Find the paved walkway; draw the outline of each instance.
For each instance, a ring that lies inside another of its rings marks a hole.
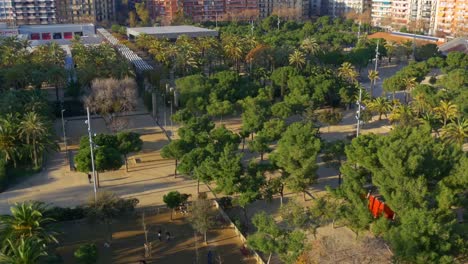
[[[141,127],[146,123],[147,130],[153,133],[141,135],[144,142],[142,151],[136,155],[129,155],[129,172],[126,172],[124,166],[120,170],[100,174],[101,190],[111,191],[123,197],[134,197],[140,200],[139,206],[156,205],[163,205],[162,196],[170,191],[177,190],[183,193],[189,193],[196,196],[197,190],[197,185],[196,181],[179,177],[173,177],[175,161],[163,159],[160,155],[161,148],[168,142],[166,137],[160,128],[156,126],[154,120],[148,115],[138,115],[132,120],[134,127]],[[93,185],[89,183],[86,174],[78,172],[70,172],[64,151],[50,154],[47,160],[46,165],[43,171],[12,187],[0,194],[0,214],[9,213],[9,207],[16,202],[31,200],[37,200],[60,206],[75,206],[85,203],[93,193]],[[78,134],[77,129],[72,131],[70,122],[66,131],[70,134]],[[99,119],[92,120],[94,127],[103,127],[98,125]],[[76,121],[76,129],[82,126],[81,121]],[[136,156],[141,161],[137,164],[133,161]],[[206,187],[202,185],[200,191],[207,191]],[[87,133],[85,129],[80,133]]]

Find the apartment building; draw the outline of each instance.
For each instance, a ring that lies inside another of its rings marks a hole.
[[[225,0],[225,11],[226,15],[225,19],[232,20],[247,20],[254,19],[259,17],[259,4],[258,0]]]
[[[93,0],[56,0],[57,10],[57,19],[59,23],[82,23],[98,21],[97,20],[94,15],[94,4]]]
[[[372,6],[371,11],[372,23],[376,26],[387,27],[394,30],[399,30],[404,27],[412,31],[416,31],[429,32],[434,23],[433,19],[435,15],[437,0],[372,0],[371,5]]]
[[[432,34],[443,36],[447,35],[456,36],[468,36],[468,0],[439,0],[436,7],[435,16],[432,29]]]
[[[265,18],[273,14],[279,15],[280,17],[284,17],[290,19],[299,19],[306,18],[310,16],[309,12],[310,8],[310,0],[258,0],[259,16],[261,18]]]
[[[56,6],[54,0],[11,0],[11,19],[15,25],[33,24],[49,24],[56,23]]]
[[[8,22],[12,21],[13,18],[12,13],[12,1],[10,0],[0,0],[0,22]]]
[[[327,4],[328,14],[332,16],[333,17],[343,17],[348,13],[353,11],[359,13],[365,12],[364,11],[370,6],[368,0],[329,0]]]

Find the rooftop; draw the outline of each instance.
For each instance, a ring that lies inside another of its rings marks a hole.
[[[212,37],[218,36],[218,31],[194,26],[183,25],[181,26],[173,26],[151,27],[145,27],[127,28],[127,35],[135,37],[141,34],[145,34],[152,35],[157,37],[161,37],[172,38],[174,39],[181,35],[186,35],[190,37],[197,37],[214,36]]]
[[[149,34],[159,34],[174,33],[181,34],[186,33],[207,32],[218,32],[215,30],[213,30],[199,27],[184,25],[180,26],[172,26],[150,27],[142,27],[128,28],[128,31],[129,30],[140,33]]]

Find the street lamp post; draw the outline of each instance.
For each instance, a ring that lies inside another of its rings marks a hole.
[[[169,96],[170,104],[171,108],[170,111],[170,115],[171,131],[170,138],[174,137],[173,136],[174,130],[172,117],[173,113],[173,100],[171,96]],[[170,89],[171,94],[172,96],[175,92],[175,90],[172,86]]]
[[[65,128],[64,113],[67,110],[63,109],[62,108],[61,113],[62,127],[63,131],[63,135],[65,148],[66,156],[67,161],[69,161],[68,151],[67,147],[66,132]]]
[[[95,204],[97,201],[97,192],[96,177],[94,160],[93,145],[94,145],[93,142],[92,138],[91,125],[90,118],[89,107],[87,107],[87,119],[88,129],[90,148],[91,162],[92,166],[93,180],[94,194]]]

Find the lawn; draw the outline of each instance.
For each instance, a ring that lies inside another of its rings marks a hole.
[[[256,263],[252,257],[247,258],[243,256],[240,250],[242,243],[232,228],[227,227],[223,228],[218,225],[208,232],[208,245],[203,244],[202,235],[195,239],[195,234],[186,217],[179,214],[175,215],[174,221],[170,221],[170,212],[158,213],[151,214],[145,213],[145,221],[148,232],[148,241],[152,243],[152,256],[145,259],[147,263],[169,264],[182,263],[208,263],[208,252],[212,251],[213,263]],[[72,253],[82,244],[94,242],[98,246],[99,263],[136,263],[144,258],[144,248],[145,238],[142,223],[141,212],[132,216],[126,216],[112,222],[110,226],[104,224],[92,223],[85,221],[60,223],[56,225],[57,230],[63,234],[59,236],[60,246],[57,250],[62,257],[65,263],[76,263]],[[172,238],[167,242],[165,236],[166,231],[170,232]],[[157,237],[157,233],[161,229],[163,236],[162,242]],[[195,250],[198,243],[198,254]],[[104,246],[107,241],[109,247]]]

